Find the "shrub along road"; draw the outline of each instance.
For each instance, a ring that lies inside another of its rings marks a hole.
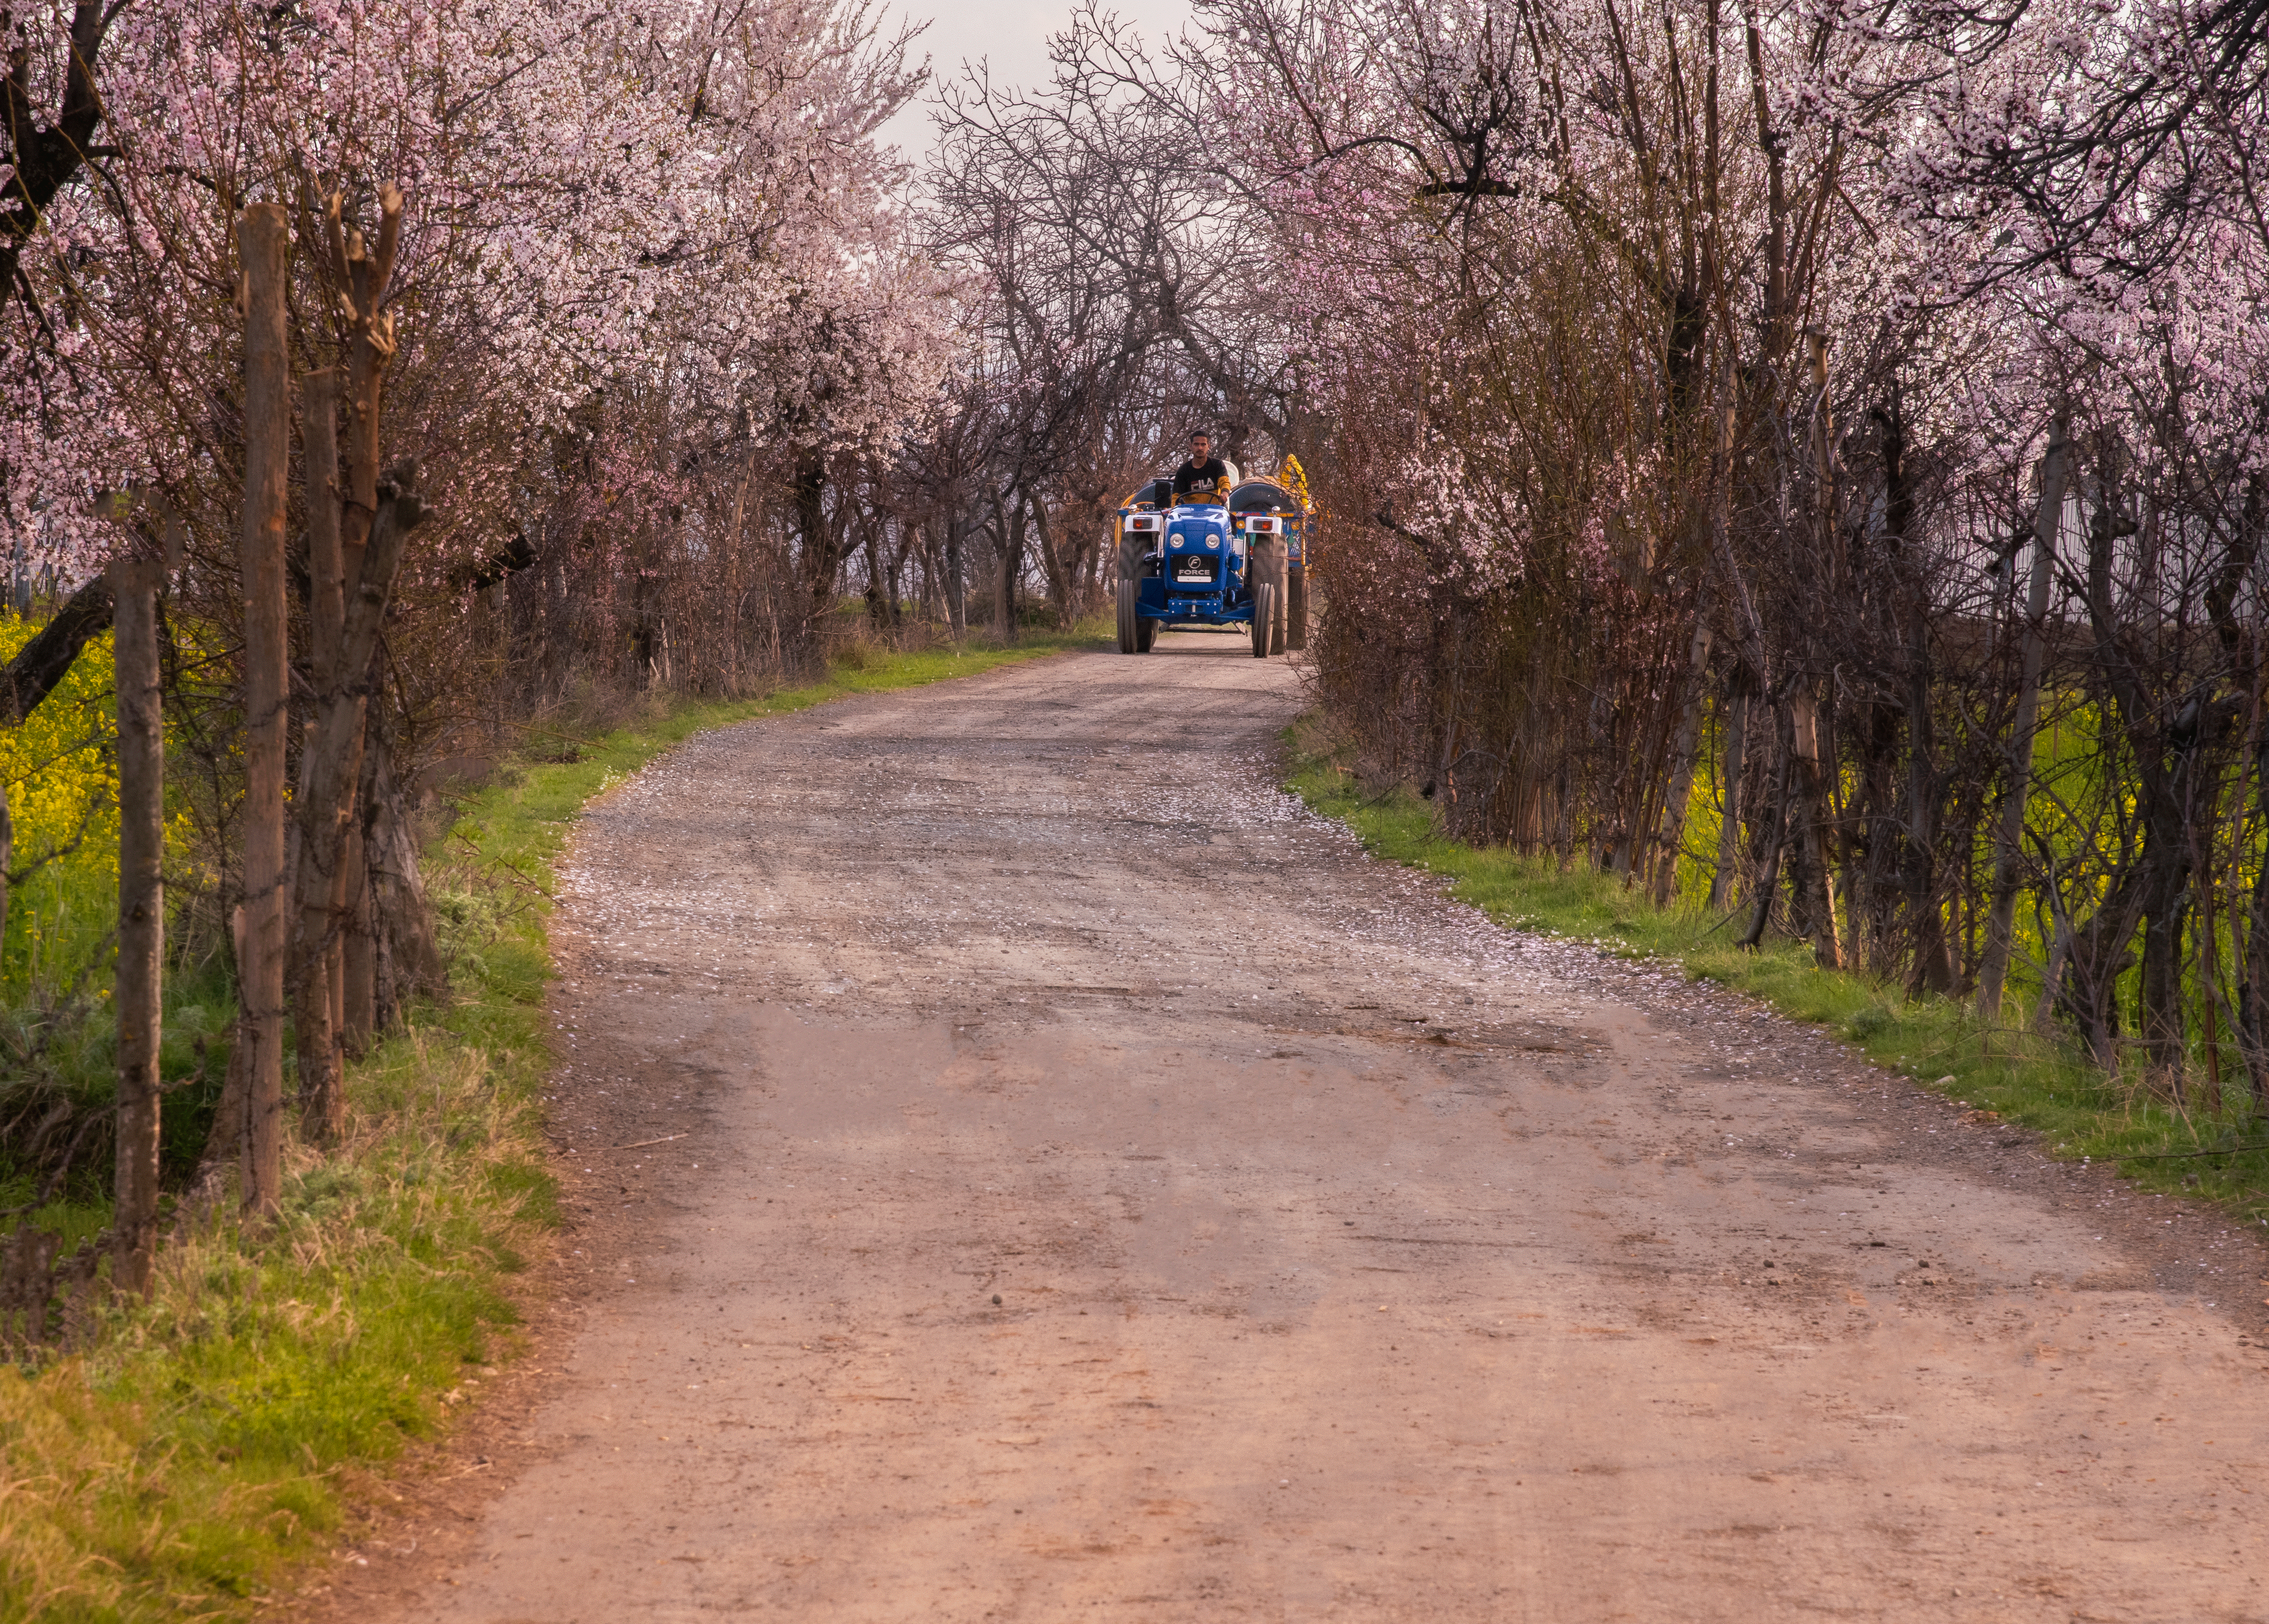
[[[356,1615],[449,1620],[1135,1618],[2236,1619],[2266,1615],[2263,1250],[2222,1219],[2070,1164],[1719,989],[1495,926],[1275,788],[1275,737],[1303,701],[1292,671],[1194,633],[1142,660],[1081,654],[706,734],[595,804],[564,873],[554,1118],[581,1282],[579,1325],[543,1338],[538,1391],[513,1414],[506,1480],[457,1536],[374,1538],[336,1597]]]

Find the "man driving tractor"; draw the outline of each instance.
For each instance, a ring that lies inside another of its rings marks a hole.
[[[1190,438],[1190,456],[1173,475],[1172,490],[1177,498],[1194,496],[1219,502],[1226,498],[1229,475],[1225,463],[1212,455],[1209,437],[1205,432],[1194,432]]]

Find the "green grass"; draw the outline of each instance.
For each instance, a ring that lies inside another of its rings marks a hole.
[[[2191,1156],[2181,1153],[2269,1142],[2269,1120],[2243,1102],[2241,1074],[2225,1064],[2223,1108],[2209,1109],[2197,1099],[2203,1080],[2192,1076],[2193,1098],[2184,1110],[2152,1094],[2135,1075],[2110,1076],[2081,1058],[2059,1036],[1980,1027],[1962,1003],[1942,996],[1914,999],[1864,974],[1818,970],[1808,945],[1770,936],[1762,950],[1744,951],[1735,944],[1748,920],[1710,914],[1689,900],[1663,910],[1608,874],[1453,841],[1439,832],[1431,804],[1404,791],[1368,797],[1347,767],[1344,747],[1312,717],[1287,732],[1292,766],[1286,786],[1318,811],[1349,824],[1373,854],[1448,878],[1451,895],[1517,928],[1577,941],[1618,957],[1661,961],[1766,1002],[1785,1015],[1823,1027],[1878,1064],[1903,1074],[1963,1104],[2038,1132],[2054,1155],[2117,1162],[2124,1174],[2147,1188],[2211,1199],[2245,1220],[2269,1224],[2269,1148],[2234,1155]]]
[[[0,1368],[0,1620],[148,1620],[240,1617],[257,1610],[295,1567],[328,1548],[351,1517],[363,1473],[437,1431],[516,1346],[515,1280],[558,1215],[541,1135],[541,1086],[550,1061],[541,1005],[550,971],[544,926],[554,862],[585,801],[697,731],[839,698],[968,675],[1098,641],[1074,634],[1026,637],[1017,646],[898,654],[846,650],[824,682],[747,702],[679,704],[594,738],[532,734],[530,750],[462,800],[428,872],[457,993],[449,1006],[426,1008],[351,1072],[348,1141],[328,1158],[292,1143],[282,1217],[259,1233],[240,1229],[231,1210],[177,1214],[150,1303],[111,1309],[89,1351],[40,1367]],[[99,1228],[104,1214],[92,1207],[69,1214],[81,1229]]]

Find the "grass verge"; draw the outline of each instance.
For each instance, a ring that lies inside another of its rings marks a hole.
[[[0,1365],[0,1620],[180,1620],[248,1615],[290,1568],[322,1551],[344,1520],[361,1472],[434,1432],[515,1347],[514,1281],[557,1216],[541,1136],[540,1089],[550,1060],[542,1017],[551,868],[585,801],[696,732],[861,692],[904,688],[1098,643],[1091,636],[1033,636],[1012,648],[845,653],[824,682],[750,701],[676,705],[592,738],[534,734],[533,749],[461,800],[427,875],[453,960],[454,1001],[424,1010],[351,1073],[351,1118],[344,1148],[325,1157],[292,1141],[282,1216],[258,1230],[240,1224],[230,1209],[177,1212],[150,1301],[109,1307],[90,1350],[41,1367]]]
[[[1406,791],[1367,796],[1349,768],[1347,747],[1313,714],[1289,729],[1290,789],[1318,812],[1347,823],[1373,854],[1447,877],[1452,895],[1515,928],[1573,940],[1618,957],[1660,960],[1764,1001],[1787,1015],[1824,1027],[1882,1067],[1903,1073],[1965,1104],[2039,1132],[2054,1155],[2117,1163],[2124,1174],[2147,1188],[2211,1199],[2245,1220],[2269,1225],[2269,1126],[2236,1085],[2212,1101],[2203,1080],[2193,1077],[2191,1098],[2179,1104],[2147,1088],[2138,1074],[2106,1075],[2053,1033],[1981,1027],[1961,1001],[1939,996],[1908,1000],[1900,990],[1863,974],[1820,971],[1807,945],[1770,937],[1760,951],[1735,946],[1747,918],[1728,921],[1686,904],[1661,910],[1609,875],[1454,841],[1439,832],[1431,804]],[[2224,1054],[2223,1078],[2242,1081],[2234,1053]]]

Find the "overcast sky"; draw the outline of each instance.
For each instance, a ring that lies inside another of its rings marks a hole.
[[[915,55],[928,53],[936,81],[957,78],[963,63],[988,59],[995,82],[1027,85],[1045,80],[1048,70],[1046,40],[1061,27],[1071,9],[1066,0],[900,0],[897,13],[930,25],[917,44]],[[1187,0],[1117,0],[1110,8],[1151,42],[1179,30],[1190,16]],[[909,160],[920,165],[934,144],[929,104],[925,100],[905,108],[883,129],[883,139],[898,144]]]

